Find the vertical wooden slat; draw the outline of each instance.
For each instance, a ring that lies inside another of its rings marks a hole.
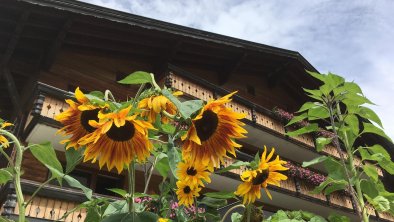
[[[37,196],[35,197],[34,198],[32,202],[30,211],[28,215],[28,216],[32,217],[36,217],[38,213],[40,207],[39,203],[40,205],[40,202],[41,198]]]
[[[53,199],[48,199],[48,200],[45,212],[44,218],[47,219],[52,219],[53,217],[53,209],[55,204],[55,200]]]
[[[81,209],[80,216],[81,214],[81,216],[79,220],[79,222],[81,222],[85,221],[86,215],[87,213],[85,208]]]
[[[67,217],[65,221],[68,222],[72,222],[73,220],[73,216],[74,212],[72,213],[70,213]],[[68,212],[72,209],[74,208],[75,204],[72,202],[70,202],[67,207],[66,213],[67,212]]]
[[[45,97],[42,108],[41,113],[42,116],[48,117],[51,109],[52,109],[52,98],[48,97]]]
[[[25,215],[29,215],[31,209],[32,203],[30,203],[30,204],[26,206],[25,213]],[[26,201],[29,201],[31,197],[32,196],[27,195],[25,198]],[[19,211],[18,212],[19,214]]]
[[[60,202],[61,206],[60,205],[60,210],[58,212],[57,219],[59,219],[63,217],[66,212],[68,208],[68,204],[70,203],[67,202]],[[56,203],[55,204],[56,206]]]
[[[47,205],[48,201],[48,199],[46,198],[41,198],[39,204],[38,213],[36,217],[39,218],[44,218]]]
[[[62,207],[62,202],[58,200],[55,200],[54,206],[53,209],[52,219],[59,219],[61,217],[60,214]]]

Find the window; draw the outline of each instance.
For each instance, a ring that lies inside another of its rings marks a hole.
[[[112,196],[115,194],[107,189],[115,188],[118,188],[123,189],[123,177],[119,178],[120,177],[115,177],[111,176],[103,175],[98,174],[95,186],[95,193]]]

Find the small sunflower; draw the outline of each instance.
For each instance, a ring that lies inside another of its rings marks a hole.
[[[235,148],[242,147],[233,140],[243,138],[247,132],[242,126],[245,125],[240,120],[245,117],[245,114],[236,113],[224,105],[232,100],[229,98],[236,92],[234,92],[216,100],[210,101],[205,105],[197,116],[192,120],[192,124],[186,134],[182,138],[184,142],[182,153],[185,159],[189,159],[193,162],[199,162],[210,167],[219,167],[224,157],[227,157],[227,152],[228,152],[235,156]]]
[[[136,158],[138,161],[143,162],[148,157],[153,146],[148,138],[148,129],[154,129],[150,123],[146,121],[136,119],[137,115],[130,116],[128,115],[131,108],[130,106],[121,110],[117,113],[111,113],[105,114],[101,112],[98,115],[99,121],[92,120],[88,123],[97,129],[92,133],[87,135],[79,140],[79,145],[86,145],[86,149],[84,153],[84,162],[91,160],[94,162],[98,159],[100,168],[106,164],[108,169],[112,170],[115,166],[119,173],[123,170],[123,165],[128,164]]]
[[[66,149],[73,147],[77,150],[80,146],[77,141],[84,136],[88,134],[94,132],[95,128],[88,124],[90,120],[98,120],[98,114],[101,108],[90,104],[89,100],[78,87],[75,91],[76,102],[69,99],[65,102],[69,104],[69,108],[65,111],[55,116],[55,119],[65,126],[57,132],[67,136],[72,136],[68,139],[60,141],[62,144],[67,143]]]
[[[157,222],[169,222],[169,219],[165,218],[159,218]]]
[[[141,114],[142,117],[147,117],[148,121],[152,123],[156,121],[157,114],[160,114],[162,110],[163,110],[172,115],[176,114],[177,109],[175,105],[166,97],[162,95],[153,95],[153,96],[146,98],[142,99],[138,104],[138,108],[144,110]],[[167,117],[162,115],[162,119],[161,119],[163,123],[167,123],[171,120]],[[174,96],[179,96],[183,94],[182,92],[178,91],[173,93]]]
[[[261,188],[265,188],[264,189],[270,199],[272,199],[271,195],[267,188],[268,184],[280,186],[280,180],[287,180],[287,176],[275,171],[284,171],[288,169],[282,165],[287,163],[286,161],[280,160],[278,155],[273,161],[269,162],[274,154],[275,149],[273,147],[271,151],[267,157],[267,150],[264,146],[264,151],[257,169],[255,170],[248,170],[241,174],[241,178],[242,182],[238,187],[235,194],[239,196],[243,196],[243,204],[247,203],[247,204],[255,202],[256,198],[260,200],[261,194]]]
[[[0,145],[5,148],[9,147],[9,142],[7,138],[2,135],[0,135]],[[1,122],[1,126],[0,128],[3,129],[7,127],[14,125],[12,124],[7,122],[3,122],[2,124]]]
[[[180,180],[176,182],[177,187],[176,194],[177,194],[179,202],[178,201],[179,205],[185,205],[186,207],[190,207],[194,202],[194,197],[198,197],[201,190],[201,188],[195,185],[192,185]]]
[[[179,180],[183,181],[188,184],[204,186],[203,180],[207,183],[210,183],[211,181],[210,177],[209,177],[211,173],[208,171],[207,166],[205,166],[199,163],[194,163],[194,164],[191,162],[186,160],[185,162],[179,162],[178,164],[177,171],[177,175],[179,179]]]

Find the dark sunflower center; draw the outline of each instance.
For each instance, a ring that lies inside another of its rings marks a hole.
[[[188,168],[186,172],[187,172],[187,174],[191,176],[195,176],[197,173],[197,171],[193,168],[195,167],[190,167],[192,168]]]
[[[135,129],[133,124],[127,121],[126,122],[124,126],[118,127],[117,127],[114,123],[106,134],[109,138],[115,141],[126,141],[130,139],[134,136],[135,130]]]
[[[213,135],[217,128],[218,124],[218,118],[217,114],[210,110],[206,110],[203,114],[201,119],[195,121],[195,125],[198,137],[199,137],[201,141],[205,141],[207,140]]]
[[[82,111],[80,118],[80,123],[85,130],[91,133],[92,132],[96,129],[95,128],[89,125],[89,120],[93,120],[98,121],[98,113],[100,109],[93,109],[95,110],[90,110]]]
[[[268,179],[269,175],[269,170],[267,169],[265,170],[264,170],[260,173],[258,173],[256,177],[252,180],[253,185],[259,185],[263,183]]]
[[[183,191],[185,194],[189,194],[191,191],[190,187],[189,186],[185,186],[183,189]]]

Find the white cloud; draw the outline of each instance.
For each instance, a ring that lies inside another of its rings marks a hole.
[[[204,0],[173,1],[155,0],[148,1],[144,0],[85,0],[91,3],[173,23],[270,45],[298,51],[305,57],[319,70],[323,72],[330,71],[343,75],[349,80],[353,80],[361,85],[366,95],[379,106],[373,108],[381,117],[387,133],[394,139],[394,116],[390,113],[394,108],[393,95],[394,97],[394,77],[391,73],[394,68],[394,20],[392,16],[394,9],[394,2],[389,0],[374,1],[370,0],[338,1],[318,0],[314,1],[304,0],[293,1],[277,0],[265,1],[251,0],[247,1],[239,0],[218,1]]]

